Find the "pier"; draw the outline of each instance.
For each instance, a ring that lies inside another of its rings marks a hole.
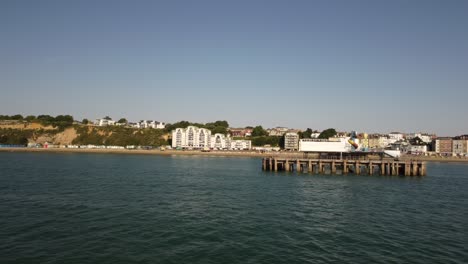
[[[281,171],[316,174],[343,174],[370,175],[393,176],[426,176],[426,163],[423,161],[410,161],[380,160],[338,159],[316,159],[286,158],[270,157],[262,159],[262,169],[265,171]]]

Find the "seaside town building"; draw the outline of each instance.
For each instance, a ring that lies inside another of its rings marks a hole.
[[[399,132],[392,132],[388,134],[388,140],[386,145],[388,145],[394,143],[398,141],[400,141],[404,140],[404,134],[403,134]]]
[[[252,148],[250,140],[231,140],[231,149],[236,150],[250,150]]]
[[[290,129],[285,127],[277,127],[275,128],[267,129],[268,135],[271,136],[282,136],[286,134]]]
[[[434,140],[433,144],[433,148],[436,153],[443,155],[452,155],[453,141],[453,139],[449,137],[445,137],[443,138],[438,138]]]
[[[111,119],[105,118],[101,118],[103,119],[96,119],[95,124],[95,125],[100,126],[111,126],[116,124],[116,121],[114,121]]]
[[[248,137],[252,135],[253,129],[249,128],[229,128],[229,132],[232,137]]]
[[[369,137],[367,133],[364,133],[359,136],[360,146],[363,149],[368,149],[369,147]]]
[[[431,143],[433,139],[433,137],[429,135],[420,133],[409,133],[411,134],[407,134],[406,137],[407,140],[412,140],[412,139],[417,137],[421,139],[423,142],[427,143]]]
[[[389,146],[390,145],[390,141],[388,136],[386,135],[372,134],[368,136],[368,148],[372,149],[379,148],[385,148]],[[395,143],[396,141],[392,142]]]
[[[215,135],[210,138],[212,139],[211,141],[210,148],[215,149],[226,149],[230,148],[230,138],[228,138],[223,134],[216,133]]]
[[[139,128],[147,128],[160,129],[164,129],[166,125],[165,123],[151,120],[140,120],[142,121],[132,124],[132,127]]]
[[[464,139],[454,139],[452,142],[452,151],[454,155],[466,155],[468,152],[467,147],[468,144],[468,140]]]
[[[211,131],[207,129],[203,128],[199,128],[194,126],[189,126],[186,128],[177,128],[172,131],[172,148],[177,148],[202,149],[206,147],[210,147],[211,137]]]
[[[427,143],[419,137],[415,137],[407,141],[409,142],[408,146],[407,153],[414,154],[418,155],[427,153],[429,144]]]
[[[234,140],[230,137],[223,134],[215,133],[217,134],[212,135],[210,130],[203,128],[199,128],[194,126],[190,126],[186,128],[177,128],[172,131],[172,148],[193,149],[216,149],[220,150],[224,149],[233,150],[231,149],[242,150],[246,150],[251,149],[251,140]]]
[[[164,129],[166,125],[165,123],[151,120],[142,120],[136,123],[127,123],[129,124],[123,123],[118,123],[115,121],[109,118],[104,118],[100,119],[96,119],[95,123],[93,123],[97,126],[127,126],[140,129],[141,128],[149,128],[160,129]]]
[[[284,135],[284,148],[287,150],[298,150],[299,148],[299,137],[298,133],[290,132],[289,132]]]

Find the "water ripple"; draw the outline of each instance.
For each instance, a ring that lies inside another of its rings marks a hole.
[[[167,157],[83,154],[64,155],[56,154],[0,153],[0,213],[0,263],[289,263],[466,263],[468,259],[468,231],[466,202],[468,198],[468,166],[461,164],[429,164],[427,178],[411,178],[351,176],[299,175],[280,173],[264,173],[259,170],[259,160],[211,157]]]

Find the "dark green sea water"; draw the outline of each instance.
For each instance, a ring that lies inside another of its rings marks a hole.
[[[260,159],[244,158],[178,156],[169,157],[137,155],[12,153],[0,153],[0,263],[286,263],[468,263],[468,164],[428,164],[428,177],[336,176],[262,172]]]

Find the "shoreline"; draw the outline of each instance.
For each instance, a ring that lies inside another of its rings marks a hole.
[[[304,153],[296,152],[266,152],[262,153],[254,151],[216,151],[204,152],[196,150],[167,150],[163,151],[157,150],[142,150],[114,149],[82,149],[60,148],[52,148],[48,149],[42,148],[0,148],[0,152],[18,152],[41,153],[82,153],[105,154],[122,154],[145,155],[153,155],[170,156],[174,155],[199,156],[240,157],[252,157],[256,158],[271,157],[280,157],[301,158]],[[450,157],[411,156],[402,156],[399,160],[409,160],[433,162],[464,163],[468,163],[468,158]]]

